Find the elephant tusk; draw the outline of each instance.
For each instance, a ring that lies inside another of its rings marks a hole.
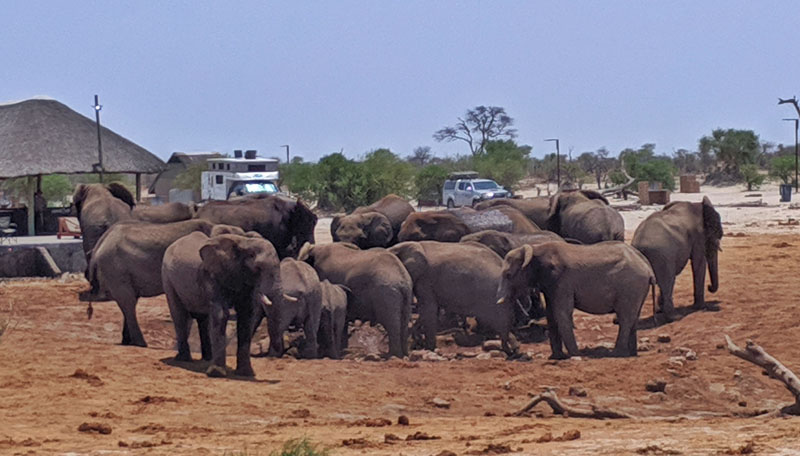
[[[504,305],[506,303],[506,299],[504,296],[497,301],[497,305]]]
[[[271,307],[272,305],[272,303],[270,299],[265,295],[261,295],[261,299],[263,304],[267,307]]]
[[[291,296],[287,294],[283,294],[283,296],[284,300],[285,300],[292,303],[296,303],[298,300],[298,298],[294,297]]]

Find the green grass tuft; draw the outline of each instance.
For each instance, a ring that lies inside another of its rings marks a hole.
[[[269,456],[328,456],[330,451],[310,442],[306,437],[301,439],[293,439],[285,442],[281,449],[269,453]],[[263,453],[251,451],[245,448],[244,450],[231,452],[226,451],[223,456],[259,456]]]

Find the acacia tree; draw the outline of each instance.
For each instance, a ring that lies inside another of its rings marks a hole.
[[[411,163],[415,164],[421,167],[424,166],[432,160],[432,154],[430,146],[419,146],[414,149],[412,154],[407,157],[406,160]]]
[[[445,127],[434,133],[433,138],[437,141],[442,142],[463,141],[467,143],[473,156],[485,155],[487,143],[492,140],[513,139],[517,136],[517,130],[512,128],[514,121],[505,111],[503,107],[489,106],[478,106],[467,111],[465,117],[459,117],[455,126]]]
[[[725,173],[731,176],[740,176],[740,167],[747,164],[755,164],[760,151],[760,146],[759,137],[752,130],[722,129],[717,129],[713,131],[711,136],[704,136],[699,141],[699,148],[701,153],[708,154],[713,153],[717,160],[723,164]]]
[[[594,175],[598,189],[602,189],[602,182],[607,175],[610,169],[609,151],[605,148],[601,148],[594,152],[583,152],[576,160],[585,173]]]

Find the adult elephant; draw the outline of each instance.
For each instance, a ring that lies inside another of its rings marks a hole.
[[[272,243],[281,259],[295,256],[302,245],[307,242],[314,244],[314,230],[317,220],[316,215],[299,199],[295,200],[279,195],[264,195],[260,194],[227,201],[212,201],[205,204],[197,211],[196,218],[206,220],[214,224],[226,224],[238,226],[244,230],[257,232]]]
[[[79,221],[81,227],[83,248],[88,266],[90,262],[93,248],[109,227],[118,222],[132,219],[131,210],[135,205],[134,196],[121,184],[115,183],[107,184],[79,184],[75,189],[72,202],[75,214]]]
[[[403,222],[411,213],[415,212],[412,206],[404,199],[391,193],[372,205],[357,208],[350,214],[343,216],[335,216],[331,223],[331,234],[334,241],[350,242],[362,249],[391,246],[397,243],[397,236]]]
[[[477,211],[470,208],[462,208],[454,210],[449,210],[412,213],[403,223],[397,239],[402,242],[411,241],[435,240],[442,242],[457,242],[464,236],[468,234],[489,229],[505,232],[525,234],[539,233],[541,230],[523,214],[514,208],[506,206],[501,206],[481,211]]]
[[[268,356],[281,357],[285,352],[283,335],[292,323],[297,323],[303,327],[305,343],[302,355],[306,358],[316,358],[318,354],[318,348],[317,335],[319,330],[322,307],[322,291],[319,278],[315,270],[307,263],[288,258],[280,261],[280,273],[284,296],[283,302],[277,303],[273,302],[256,310],[253,330],[257,329],[265,315],[266,316],[270,341]]]
[[[345,242],[313,246],[309,244],[303,246],[298,259],[311,265],[318,273],[320,280],[328,280],[332,283],[343,285],[352,291],[352,299],[348,301],[347,320],[352,321],[357,319],[381,324],[388,335],[389,343],[389,355],[402,357],[408,354],[408,326],[411,316],[411,307],[413,294],[411,277],[399,259],[384,249],[359,250],[357,246]]]
[[[89,296],[82,296],[82,300],[102,300],[106,297],[116,301],[124,317],[122,345],[147,346],[137,321],[136,308],[138,298],[156,296],[164,293],[161,274],[162,264],[165,252],[173,242],[193,232],[201,232],[209,236],[214,225],[205,220],[189,220],[180,222],[164,224],[136,223],[118,223],[109,228],[100,240],[93,252],[88,272],[88,279],[92,287]]]
[[[566,242],[562,237],[555,233],[548,231],[543,231],[531,234],[523,234],[509,233],[492,230],[486,230],[474,233],[462,237],[460,242],[472,242],[481,244],[487,246],[502,258],[512,250],[526,244],[538,244],[546,242]]]
[[[195,214],[197,209],[195,204],[186,204],[179,202],[173,202],[155,206],[138,206],[133,208],[131,212],[133,218],[140,221],[155,223],[169,223],[192,219]]]
[[[584,244],[590,244],[613,240],[624,241],[624,221],[619,212],[609,206],[607,199],[597,192],[586,190],[561,192],[551,197],[549,216],[546,229],[554,232],[565,238],[569,238],[577,240]]]
[[[495,207],[502,206],[507,206],[515,208],[527,217],[539,227],[545,227],[547,223],[549,216],[550,199],[545,196],[541,197],[537,197],[521,199],[511,198],[501,198],[488,200],[478,203],[474,208],[478,210],[484,210]]]
[[[665,206],[663,210],[652,214],[640,224],[634,234],[632,245],[642,252],[652,265],[659,288],[659,302],[661,311],[669,317],[674,317],[673,290],[676,277],[691,259],[694,286],[694,308],[701,308],[705,306],[704,295],[705,271],[707,266],[710,277],[710,284],[707,289],[712,293],[716,292],[719,286],[718,267],[718,254],[723,233],[720,216],[708,198],[704,197],[701,203],[674,202]]]
[[[651,285],[656,284],[650,263],[639,251],[623,242],[609,241],[591,245],[575,245],[566,243],[552,242],[536,245],[525,245],[509,252],[504,261],[501,282],[497,292],[499,305],[505,305],[510,300],[525,296],[530,288],[539,289],[545,295],[549,338],[554,359],[560,359],[580,354],[573,332],[573,309],[578,309],[591,314],[602,314],[615,313],[620,327],[613,355],[618,356],[637,356],[636,325],[640,311]],[[566,346],[567,356],[562,349],[562,345]]]
[[[500,336],[503,349],[508,355],[514,353],[508,339],[514,320],[514,311],[511,300],[500,306],[496,305],[496,290],[500,282],[503,259],[484,245],[464,243],[448,243],[433,241],[400,243],[388,249],[402,261],[412,278],[414,294],[418,300],[419,320],[424,336],[424,347],[430,350],[435,349],[438,317],[440,308],[451,314],[475,317],[480,324],[487,327]]]

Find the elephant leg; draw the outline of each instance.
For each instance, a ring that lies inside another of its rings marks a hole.
[[[137,298],[133,290],[127,289],[117,290],[114,297],[118,305],[124,316],[123,345],[130,345],[142,347],[147,347],[147,346],[137,320],[136,311]]]
[[[657,282],[659,289],[659,307],[661,312],[667,317],[668,321],[673,319],[675,315],[675,310],[673,300],[673,292],[675,280],[674,274],[669,273],[659,277],[657,274]]]
[[[253,336],[254,336],[258,328],[265,317],[265,313],[261,305],[257,305],[253,312],[253,317],[252,332]]]
[[[706,269],[707,263],[704,252],[700,249],[695,248],[691,257],[691,263],[694,287],[694,298],[693,307],[697,309],[705,307],[704,296],[704,286],[706,274]]]
[[[237,366],[235,372],[236,375],[248,377],[254,377],[255,375],[251,365],[250,356],[250,350],[252,339],[252,324],[254,308],[254,300],[248,298],[240,302],[236,309],[237,315],[237,320],[236,324],[237,332]]]
[[[424,348],[430,350],[436,349],[436,337],[437,331],[439,306],[434,296],[426,290],[417,294],[419,311],[419,322],[422,326],[422,330],[424,335]]]
[[[207,371],[207,375],[213,377],[222,377],[226,376],[226,354],[225,352],[227,343],[226,338],[226,328],[229,312],[225,303],[212,301],[211,306],[211,311],[209,317],[210,328],[209,333],[211,342],[212,356],[212,362]]]
[[[123,317],[122,340],[121,345],[131,345],[131,343],[130,332],[129,332],[127,319],[123,316]]]
[[[617,317],[619,324],[618,335],[612,355],[616,357],[633,356],[637,356],[636,323],[637,318],[627,314],[624,310],[621,312],[617,312]]]
[[[304,352],[304,358],[314,359],[318,357],[318,343],[317,336],[320,324],[320,314],[310,314],[306,316],[304,323],[304,334],[306,341],[306,346]]]
[[[205,314],[196,315],[198,330],[201,342],[201,347],[202,359],[209,362],[212,358],[212,345],[209,332],[210,331],[209,324],[209,316]]]
[[[562,341],[553,311],[553,306],[549,301],[546,306],[546,313],[548,329],[548,333],[551,349],[551,354],[550,359],[566,359],[567,357],[564,353],[562,347]]]
[[[580,355],[574,334],[573,316],[574,304],[571,296],[567,298],[563,298],[557,301],[553,312],[560,337],[563,342],[569,356],[576,356]]]
[[[192,320],[190,315],[181,305],[173,305],[171,300],[169,305],[170,314],[174,324],[177,346],[177,354],[175,358],[176,361],[192,361],[191,353],[188,341]]]

